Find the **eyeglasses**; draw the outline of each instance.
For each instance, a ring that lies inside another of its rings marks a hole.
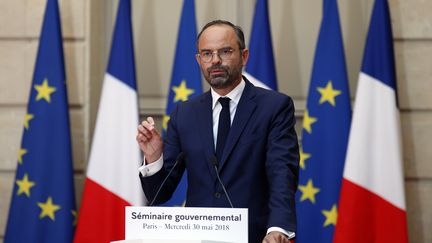
[[[214,54],[215,54],[222,60],[228,60],[232,58],[235,51],[236,50],[231,48],[227,47],[229,48],[224,48],[214,51],[209,50],[205,50],[201,51],[198,55],[201,60],[202,61],[206,63],[211,62],[213,59]]]

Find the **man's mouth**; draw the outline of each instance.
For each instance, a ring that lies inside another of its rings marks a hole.
[[[216,76],[225,74],[225,70],[221,69],[214,69],[210,71],[210,73],[212,76]]]

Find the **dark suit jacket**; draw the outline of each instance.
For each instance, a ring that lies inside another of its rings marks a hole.
[[[276,226],[292,232],[296,232],[295,195],[298,178],[298,163],[299,159],[297,138],[294,128],[295,122],[293,102],[290,97],[280,93],[255,87],[245,77],[246,85],[238,105],[219,167],[220,176],[235,207],[242,208],[248,208],[249,218],[249,242],[261,242],[264,237],[268,227]],[[141,178],[142,184],[146,197],[151,201],[163,180],[180,152],[184,152],[186,156],[185,160],[177,165],[158,196],[156,204],[162,203],[169,200],[178,184],[185,169],[188,173],[188,184],[186,206],[199,207],[230,207],[221,187],[217,180],[216,174],[210,158],[215,154],[212,125],[212,99],[210,91],[199,96],[177,105],[171,115],[166,137],[164,141],[164,167],[153,176]]]

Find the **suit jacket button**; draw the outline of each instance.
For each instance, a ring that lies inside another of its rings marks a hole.
[[[214,195],[215,198],[220,198],[221,196],[222,195],[218,192],[217,191]]]

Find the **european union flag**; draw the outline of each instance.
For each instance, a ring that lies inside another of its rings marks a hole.
[[[183,102],[194,96],[196,96],[202,93],[202,89],[200,69],[196,61],[195,56],[197,52],[196,47],[196,41],[197,33],[196,28],[194,0],[184,0],[183,5],[177,42],[175,57],[166,110],[166,114],[163,119],[163,128],[165,133],[169,119],[169,115],[177,102]],[[174,193],[172,198],[164,205],[181,205],[185,202],[187,186],[186,171],[179,185]]]
[[[303,119],[302,146],[300,153],[300,172],[299,189],[296,200],[298,220],[297,243],[332,242],[334,229],[336,224],[339,194],[347,145],[351,116],[350,99],[338,10],[336,0],[324,0],[323,8],[323,17],[316,50],[306,108]]]
[[[257,0],[255,8],[250,43],[249,47],[250,51],[250,55],[246,66],[244,75],[256,86],[263,87],[268,89],[277,90],[277,83],[276,72],[273,54],[271,32],[268,9],[268,0]]]
[[[9,243],[29,242],[54,243],[72,242],[74,226],[76,216],[73,179],[72,158],[70,138],[68,107],[60,19],[57,0],[48,0],[45,13],[39,47],[24,126],[23,138],[19,153],[15,184],[9,214],[4,242]]]

